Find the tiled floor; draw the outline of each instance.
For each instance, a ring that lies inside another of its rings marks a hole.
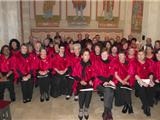
[[[16,102],[12,103],[11,105],[11,109],[12,119],[15,120],[78,120],[77,116],[78,112],[78,102],[74,102],[73,98],[68,101],[66,101],[64,96],[62,96],[58,98],[51,98],[49,102],[45,102],[41,103],[39,99],[39,90],[38,88],[34,89],[33,99],[32,102],[25,104],[22,103],[21,94],[21,90],[19,86],[16,86],[17,99]],[[151,110],[151,117],[146,117],[141,109],[141,105],[140,100],[133,96],[133,100],[134,114],[130,115],[126,114],[122,114],[121,111],[122,108],[116,107],[114,106],[113,110],[113,114],[114,120],[160,120],[160,103],[156,106],[154,106]],[[90,116],[89,120],[102,120],[101,113],[102,115],[103,109],[103,102],[100,101],[98,96],[94,93],[91,104],[90,109]],[[8,98],[8,94],[6,94],[6,99]]]

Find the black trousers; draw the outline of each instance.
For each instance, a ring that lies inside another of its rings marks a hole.
[[[21,87],[23,99],[24,100],[30,99],[31,100],[32,99],[33,89],[33,81],[34,80],[30,79],[27,81],[21,81]]]
[[[71,97],[73,90],[74,79],[71,78],[67,76],[66,79],[67,80],[66,83],[66,95],[70,95]]]
[[[142,87],[137,83],[136,82],[137,86],[137,90],[139,95],[139,97],[141,101],[143,106],[149,106],[153,105],[154,91],[154,87]]]
[[[82,91],[84,92],[79,92],[79,105],[80,109],[83,109],[83,107],[88,108],[89,108],[90,103],[91,101],[92,95],[92,91]]]
[[[4,99],[4,95],[5,89],[9,89],[8,90],[10,94],[10,97],[11,101],[15,100],[15,96],[14,83],[11,81],[7,81],[3,82],[0,82],[0,99],[3,100]]]
[[[160,83],[156,83],[154,89],[155,87],[155,96],[154,96],[156,100],[160,100]]]
[[[40,93],[41,95],[48,94],[49,95],[50,79],[50,77],[48,76],[46,77],[38,78],[38,86],[39,84]]]
[[[63,95],[67,94],[66,93],[67,87],[66,88],[67,81],[66,77],[64,75],[60,75],[56,74],[52,80],[51,91],[52,89],[52,95],[51,96],[56,98],[57,97]]]
[[[100,86],[96,86],[98,87],[96,88],[102,96],[103,94],[104,96],[104,112],[105,112],[107,108],[107,111],[111,112],[113,106],[114,92],[115,90],[111,88],[107,87],[109,88],[105,87],[101,86],[103,85],[98,85]]]
[[[122,86],[118,85],[115,91],[115,106],[120,106],[128,104],[132,104],[131,97],[131,91],[123,88],[119,88]]]

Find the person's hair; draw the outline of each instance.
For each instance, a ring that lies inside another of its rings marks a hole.
[[[109,50],[105,47],[103,49],[102,47],[101,53],[106,52],[109,54]]]
[[[131,42],[134,41],[136,42],[138,40],[136,38],[132,38],[131,41]]]
[[[24,46],[28,48],[28,45],[26,43],[22,43],[21,46],[21,47]]]
[[[81,52],[81,56],[82,55],[86,52],[90,53],[89,49],[85,48],[87,49],[83,49]]]
[[[139,48],[138,53],[141,52],[145,53],[144,49],[142,49],[144,48],[140,49]]]
[[[112,50],[115,46],[117,48],[117,52],[119,52],[117,45],[112,45],[110,51],[111,54],[112,52]]]
[[[125,50],[121,49],[122,50],[119,50],[118,54],[122,54],[126,55],[126,54]]]
[[[17,46],[17,49],[15,50],[19,50],[20,48],[20,42],[16,39],[11,39],[9,43],[9,46],[10,50],[13,50],[12,43],[15,42]]]
[[[8,48],[9,50],[9,46],[7,45],[3,45],[1,49],[0,53],[3,54],[4,48]]]
[[[102,48],[102,47],[100,43],[96,43],[93,47],[94,52],[96,47],[96,46],[100,48],[100,53]]]
[[[79,43],[75,43],[74,45],[73,43],[73,47],[74,49],[78,47],[81,51],[81,45]]]

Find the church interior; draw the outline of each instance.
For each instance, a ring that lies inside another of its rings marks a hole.
[[[23,0],[0,0],[0,48],[7,47],[3,45],[8,45],[10,48],[11,40],[18,40],[21,47],[26,46],[22,43],[26,44],[30,47],[34,47],[34,44],[39,43],[45,44],[45,40],[52,40],[51,44],[55,45],[58,44],[60,48],[64,46],[59,43],[62,42],[68,42],[69,45],[78,40],[89,39],[93,43],[87,43],[93,45],[95,41],[99,41],[103,44],[108,42],[109,44],[116,43],[122,48],[126,46],[123,44],[118,44],[119,41],[131,41],[131,44],[135,40],[136,50],[144,47],[148,47],[147,44],[153,47],[153,51],[159,50],[160,46],[160,34],[159,30],[160,22],[160,0]],[[29,102],[23,100],[23,83],[14,82],[15,96],[17,97],[9,103],[9,108],[6,109],[9,110],[8,117],[4,116],[3,104],[0,103],[0,120],[73,120],[124,120],[160,120],[159,114],[160,108],[160,103],[157,102],[151,106],[148,113],[142,105],[143,100],[136,96],[135,90],[132,90],[130,95],[132,100],[133,114],[128,113],[124,114],[121,107],[115,105],[115,97],[113,100],[112,117],[104,117],[103,113],[105,113],[105,98],[102,100],[98,94],[97,89],[92,91],[92,99],[88,110],[89,118],[86,117],[82,118],[80,116],[79,101],[75,101],[74,97],[74,93],[68,98],[64,95],[56,97],[50,96],[50,99],[45,102],[40,97],[41,88],[40,88],[33,84],[33,94]],[[3,101],[10,101],[11,93],[6,89],[5,89]],[[3,75],[1,69],[2,63],[0,54],[0,82]],[[160,92],[160,82],[155,82],[159,89],[159,94]],[[16,62],[15,67],[19,65],[22,61]],[[15,77],[20,72],[16,69]],[[0,89],[5,86],[0,83]],[[156,44],[159,44],[158,48],[155,48]],[[155,56],[159,53],[155,51]],[[31,60],[31,62],[36,62],[36,60]],[[70,49],[67,45],[66,50]],[[56,63],[60,62],[57,58]],[[126,42],[129,47],[130,43]],[[82,42],[81,46],[85,46]],[[49,68],[47,72],[51,72]],[[137,50],[138,55],[140,51]],[[1,55],[3,49],[1,49]],[[71,59],[70,62],[74,62]],[[57,72],[57,69],[53,69]],[[160,94],[159,95],[159,101],[160,99]],[[14,79],[19,79],[18,77]],[[83,70],[82,75],[83,77]]]

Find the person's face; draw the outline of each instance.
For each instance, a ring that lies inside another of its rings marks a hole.
[[[145,53],[143,52],[138,52],[138,55],[137,56],[139,61],[143,61],[145,58]]]
[[[160,61],[160,51],[158,51],[158,53],[156,55],[157,60]]]
[[[128,47],[128,43],[126,43],[123,45],[123,49],[126,50]]]
[[[40,43],[35,43],[34,48],[36,51],[40,51],[41,45]]]
[[[81,53],[80,52],[80,48],[79,47],[75,47],[74,49],[74,53],[77,54]]]
[[[135,50],[132,48],[131,47],[128,51],[128,55],[129,55],[133,56],[135,54]]]
[[[112,49],[112,53],[116,54],[118,50],[117,51],[117,47],[113,47]]]
[[[151,47],[147,47],[146,49],[146,53],[149,54],[151,54],[153,51]]]
[[[82,40],[82,34],[78,34],[78,40]]]
[[[92,44],[87,44],[87,47],[90,51],[92,48]]]
[[[13,41],[11,45],[13,49],[17,49],[17,43]]]
[[[98,41],[100,40],[100,36],[98,34],[96,37],[97,42]]]
[[[148,38],[147,37],[146,42],[149,46],[151,44],[151,40],[152,39]]]
[[[101,53],[101,59],[103,60],[107,60],[109,55],[107,51],[105,51]]]
[[[92,40],[93,44],[97,43],[97,39],[94,39]]]
[[[23,46],[25,45],[21,46],[21,52],[22,54],[26,54],[28,51],[27,46]]]
[[[88,51],[85,51],[82,56],[82,58],[84,62],[88,62],[90,58],[90,55]]]
[[[40,53],[40,57],[43,59],[45,59],[47,57],[47,53],[45,49],[42,49]]]
[[[3,51],[2,51],[5,56],[9,56],[10,52],[9,48],[8,47],[4,47]]]
[[[160,48],[160,46],[159,42],[156,42],[155,44],[155,48],[158,49]]]
[[[64,54],[65,50],[65,49],[62,45],[59,50],[60,50],[60,53]]]
[[[89,39],[89,34],[85,34],[85,38],[88,39]]]
[[[70,43],[69,46],[70,50],[73,50],[73,43]]]
[[[55,46],[53,45],[55,44],[51,43],[50,42],[49,47],[53,48]]]
[[[100,54],[100,47],[99,46],[95,46],[95,53]]]
[[[119,56],[119,61],[125,61],[125,59],[126,57],[124,53],[121,53],[117,56]]]
[[[44,45],[47,46],[49,45],[49,39],[45,39],[44,41]]]
[[[110,50],[111,46],[110,43],[106,43],[106,48],[109,48]]]

